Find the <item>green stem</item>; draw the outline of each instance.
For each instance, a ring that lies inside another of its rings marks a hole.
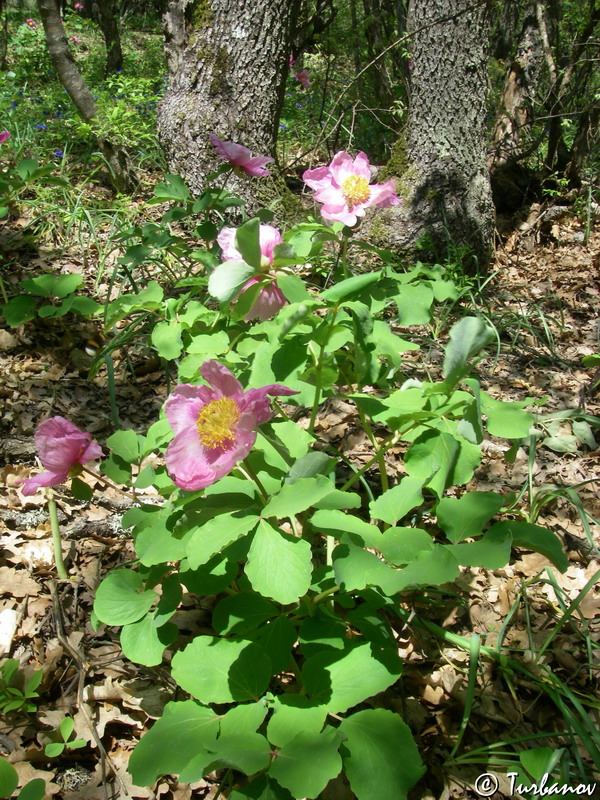
[[[375,462],[379,462],[380,455],[396,443],[397,439],[397,434],[393,434],[384,439],[375,455],[364,464],[363,467],[352,475],[340,489],[341,491],[345,491],[357,481]]]
[[[340,590],[340,588],[337,584],[328,589],[316,595],[316,596],[310,599],[313,605],[316,605],[324,599]]]
[[[55,500],[51,489],[46,489],[46,496],[53,541],[54,555],[55,564],[58,575],[61,580],[70,580],[66,570],[62,554],[60,531],[57,508]]]
[[[388,491],[389,483],[385,461],[385,455],[383,451],[379,449],[379,444],[374,434],[371,426],[366,415],[358,405],[357,408],[361,422],[374,448],[376,448],[380,474],[382,492]]]
[[[265,504],[269,501],[269,496],[264,486],[260,480],[258,476],[254,470],[250,465],[246,458],[242,462],[244,466],[244,471],[238,464],[238,468],[243,472],[245,471],[247,474],[246,476],[254,482],[259,490],[260,493]]]
[[[334,306],[328,332],[325,337],[323,342],[320,347],[316,362],[316,377],[315,392],[308,429],[308,433],[312,435],[313,433],[320,402],[322,389],[321,382],[323,359],[326,347],[334,325],[338,310],[338,306]]]
[[[349,240],[345,235],[343,238],[340,253],[340,258],[343,276],[345,280],[349,277],[349,273],[347,261],[347,256]]]

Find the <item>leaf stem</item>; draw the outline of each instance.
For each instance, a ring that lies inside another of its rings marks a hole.
[[[54,557],[55,564],[58,576],[62,580],[70,580],[64,562],[62,552],[60,530],[57,508],[52,489],[48,488],[45,491],[51,528],[52,534]]]
[[[269,501],[269,496],[264,486],[246,458],[242,462],[244,466],[244,469],[238,465],[238,469],[249,479],[253,481],[259,490],[260,493],[265,504]]]

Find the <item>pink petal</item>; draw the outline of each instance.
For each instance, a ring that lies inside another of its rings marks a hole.
[[[65,482],[68,476],[67,472],[59,473],[46,471],[40,473],[37,475],[24,481],[21,492],[24,496],[31,496],[35,494],[40,487],[53,487]]]
[[[246,161],[252,158],[252,152],[247,148],[231,141],[223,141],[214,134],[209,135],[210,142],[219,155],[231,163],[240,166]]]
[[[214,468],[206,461],[205,450],[201,443],[195,427],[190,427],[176,435],[167,448],[165,459],[168,471],[177,486],[190,491],[199,490],[215,482],[216,478]]]
[[[191,429],[195,430],[199,414],[204,405],[216,398],[215,394],[209,387],[186,384],[179,384],[174,390],[167,400],[165,407],[165,413],[170,425],[176,436],[180,433]]]
[[[202,377],[215,389],[220,392],[220,396],[227,396],[237,400],[243,396],[243,389],[241,385],[229,369],[216,360],[209,360],[204,363],[200,370]]]
[[[261,254],[268,258],[270,265],[273,261],[273,252],[276,245],[282,242],[282,237],[278,230],[273,227],[274,226],[264,224],[259,226],[259,241]]]
[[[346,206],[342,210],[336,207],[324,206],[321,209],[321,213],[324,218],[331,221],[338,221],[349,227],[354,226],[357,222],[357,216],[364,216],[364,210],[359,206],[355,206],[351,212]]]
[[[263,387],[249,390],[245,393],[244,402],[244,412],[251,411],[255,418],[256,424],[260,424],[269,420],[272,415],[270,401],[267,395],[276,396],[288,396],[298,394],[298,392],[280,384],[273,384]]]
[[[303,174],[303,181],[311,188],[316,190],[331,186],[332,180],[331,172],[329,166],[322,166],[310,170],[306,170]]]
[[[242,257],[235,245],[236,229],[232,227],[224,227],[217,237],[217,242],[220,248],[221,248],[223,261],[236,260],[240,260]]]
[[[262,177],[270,175],[270,172],[264,168],[265,165],[274,161],[274,159],[270,157],[255,156],[246,160],[243,163],[239,163],[238,166],[249,175],[253,177]]]
[[[262,322],[270,319],[276,315],[280,309],[284,307],[287,302],[285,297],[274,281],[260,290],[253,305],[247,315],[244,317],[245,321],[250,321],[254,319],[258,319]]]
[[[94,461],[103,457],[103,452],[101,447],[95,442],[91,442],[84,451],[78,460],[80,464],[85,464],[91,461]]]
[[[85,463],[79,460],[91,441],[91,434],[83,431],[64,417],[56,416],[43,421],[38,427],[34,437],[40,460],[45,468],[57,473],[68,472],[74,463]]]
[[[395,193],[395,184],[394,180],[390,180],[383,184],[375,184],[370,187],[371,193],[370,197],[365,206],[390,207],[400,205],[402,201]]]
[[[10,132],[6,131],[2,131],[1,133],[0,131],[0,144],[4,143],[10,136]]]
[[[333,180],[336,185],[340,187],[345,179],[356,173],[354,167],[354,162],[351,156],[345,151],[339,151],[334,157],[331,163],[330,168]]]

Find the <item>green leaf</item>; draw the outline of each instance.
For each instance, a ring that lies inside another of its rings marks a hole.
[[[227,597],[220,601],[213,611],[212,624],[215,631],[222,635],[228,634],[243,635],[254,630],[270,619],[278,614],[278,608],[262,596],[249,592],[241,592],[238,594]]]
[[[194,570],[186,568],[186,563],[184,562],[179,573],[182,582],[188,590],[202,596],[213,595],[217,594],[230,585],[237,575],[238,571],[238,565],[234,560],[222,555],[217,555],[199,568]]]
[[[519,759],[523,767],[533,778],[537,782],[541,781],[544,774],[550,772],[552,767],[552,760],[557,752],[553,749],[548,747],[539,747],[519,752]]]
[[[72,718],[67,715],[61,722],[59,726],[59,730],[62,737],[65,742],[67,742],[73,732],[74,728],[74,722]]]
[[[36,314],[35,310],[37,303],[36,299],[27,295],[20,295],[10,300],[6,305],[2,306],[2,312],[6,323],[12,327],[17,327],[22,324],[35,318]]]
[[[385,559],[395,565],[406,565],[415,558],[418,553],[432,550],[434,546],[431,536],[425,531],[419,528],[401,527],[392,527],[383,532],[378,548]]]
[[[178,358],[181,354],[183,350],[182,333],[183,327],[180,322],[172,320],[173,321],[160,321],[153,329],[151,335],[151,341],[156,349],[159,356],[167,360],[172,360]]]
[[[497,523],[489,529],[489,533],[509,532],[512,536],[512,543],[514,547],[522,547],[542,554],[562,572],[566,571],[569,565],[569,561],[564,552],[559,538],[548,529],[528,523],[515,520],[510,520]]]
[[[148,614],[137,621],[126,625],[121,630],[120,640],[123,652],[128,659],[136,663],[146,666],[158,666],[161,662],[165,648],[173,642],[178,634],[178,629],[175,624],[168,622],[157,628],[153,616]]]
[[[399,293],[394,299],[397,305],[398,311],[398,320],[401,326],[422,325],[426,325],[430,322],[431,316],[431,307],[434,296],[432,288],[427,283],[405,284]]]
[[[259,229],[260,221],[256,216],[237,229],[235,239],[236,247],[245,263],[256,270],[260,269],[262,256],[260,247],[259,234]]]
[[[600,354],[591,354],[593,355],[584,356],[582,359],[582,364],[587,367],[594,367],[600,364]]]
[[[391,597],[401,589],[398,571],[389,567],[374,554],[360,547],[350,544],[338,544],[333,553],[333,564],[336,582],[343,587],[345,591],[360,590],[372,585],[380,587],[384,594]]]
[[[115,483],[120,484],[126,484],[130,482],[131,478],[131,466],[123,459],[112,452],[108,458],[104,459],[100,465],[100,472],[106,476]]]
[[[271,761],[271,747],[265,737],[260,734],[240,728],[234,732],[229,732],[221,735],[211,750],[213,758],[210,765],[210,769],[223,767],[236,769],[246,774],[251,775],[265,769]]]
[[[272,674],[276,675],[289,667],[293,647],[297,639],[297,630],[287,617],[278,617],[259,629],[253,637],[268,655],[272,663]]]
[[[409,564],[398,572],[397,592],[409,587],[427,585],[436,586],[452,581],[459,575],[458,560],[445,546],[435,545],[432,550],[419,552]]]
[[[130,570],[117,570],[108,574],[98,587],[94,604],[94,610],[98,618],[103,622],[109,625],[125,625],[141,619],[148,611],[158,597],[157,593],[151,590],[144,591],[142,578],[138,573]]]
[[[542,440],[541,444],[555,452],[561,453],[570,452],[576,452],[578,448],[578,442],[575,436],[568,434],[559,435],[547,437]]]
[[[480,448],[464,439],[436,430],[427,430],[416,438],[406,453],[405,460],[406,469],[410,476],[419,479],[440,498],[449,486],[466,484],[472,477],[481,459]]]
[[[185,649],[176,653],[172,661],[172,677],[180,687],[204,703],[226,703],[237,701],[257,700],[267,688],[271,672],[271,661],[259,645],[246,640],[231,640],[208,636],[197,636]]]
[[[527,401],[513,402],[507,402],[495,399],[481,390],[481,408],[483,413],[487,415],[486,428],[490,434],[509,439],[518,439],[528,437],[530,430],[534,423],[532,414],[523,410],[523,406],[527,404]]]
[[[397,521],[401,519],[411,510],[423,504],[423,497],[422,490],[423,482],[420,478],[410,477],[404,477],[398,485],[386,491],[369,506],[371,517],[381,520],[391,525],[395,525]]]
[[[347,514],[335,509],[323,509],[314,513],[311,519],[311,523],[316,530],[331,535],[340,540],[346,539],[351,534],[353,541],[358,536],[362,545],[372,548],[379,548],[383,541],[382,534],[378,528],[353,515]]]
[[[458,499],[454,498],[442,498],[438,504],[436,511],[438,522],[452,543],[457,544],[463,540],[481,535],[484,525],[498,512],[505,502],[505,498],[501,495],[491,492],[467,492]]]
[[[230,800],[294,800],[293,796],[285,789],[267,775],[261,774],[245,786],[236,789],[228,796]]]
[[[45,755],[50,758],[56,757],[60,755],[64,752],[65,748],[65,743],[61,742],[54,743],[50,743],[45,746],[44,751]]]
[[[450,387],[454,386],[469,370],[468,361],[484,347],[494,340],[494,331],[479,318],[471,317],[465,317],[453,326],[450,332],[450,339],[445,351],[445,355],[443,367],[443,375]]]
[[[280,289],[289,303],[298,303],[303,302],[310,297],[303,280],[299,276],[293,275],[279,275],[277,278],[277,284]]]
[[[92,498],[94,491],[90,486],[78,478],[73,476],[70,489],[74,498],[81,501],[88,501]]]
[[[0,797],[7,798],[11,796],[16,789],[18,784],[18,774],[14,767],[7,761],[3,758],[0,758]]]
[[[408,792],[423,775],[425,768],[409,728],[399,715],[385,709],[377,708],[358,712],[341,721],[339,730],[345,737],[341,750],[346,774],[353,792],[357,800],[372,800],[374,793],[373,779],[376,775],[376,800],[406,800]]]
[[[335,466],[337,460],[320,451],[311,451],[296,460],[292,466],[286,479],[285,483],[293,483],[300,479],[305,478],[314,477],[319,474],[324,474],[330,472]]]
[[[195,529],[187,544],[187,555],[190,566],[194,569],[205,563],[231,543],[246,535],[255,528],[259,518],[255,513],[251,513],[235,511],[217,516]]]
[[[490,529],[479,541],[446,546],[462,566],[481,567],[494,570],[500,569],[509,563],[512,538],[508,531],[499,529]]]
[[[17,800],[42,800],[46,794],[46,785],[44,780],[37,778],[29,781],[20,791]]]
[[[111,435],[106,442],[107,446],[111,449],[114,454],[129,464],[137,463],[140,457],[140,442],[138,436],[134,430],[120,430]]]
[[[148,786],[153,784],[159,776],[166,774],[180,774],[195,759],[204,754],[208,765],[210,758],[206,748],[214,744],[218,735],[220,718],[210,709],[188,700],[183,702],[171,702],[166,705],[162,716],[142,738],[131,755],[128,766],[134,784],[138,786]]]
[[[325,476],[319,475],[314,477],[300,478],[293,483],[284,485],[280,491],[271,498],[263,511],[264,517],[291,517],[313,506],[323,498],[335,489],[333,482]]]
[[[339,740],[337,732],[328,726],[322,733],[303,731],[299,733],[279,750],[277,757],[271,765],[269,773],[280,784],[286,788],[297,798],[316,798],[325,788],[329,781],[338,775],[342,767],[341,757],[338,752]]]
[[[157,184],[154,188],[154,196],[162,202],[168,200],[186,202],[191,198],[190,192],[182,179],[179,175],[171,174],[165,174],[165,182]]]
[[[349,278],[337,283],[333,286],[321,293],[321,299],[327,302],[333,303],[337,303],[352,296],[359,294],[363,289],[380,280],[382,274],[382,270],[374,272],[369,272]]]
[[[354,647],[343,654],[335,652],[323,651],[307,659],[302,670],[303,683],[307,693],[315,702],[326,706],[330,713],[341,713],[386,689],[398,679],[402,671],[402,663],[395,651],[372,651],[370,644],[365,643]]]
[[[267,736],[270,742],[276,746],[281,747],[293,740],[299,730],[317,734],[322,730],[327,716],[327,707],[323,705],[316,705],[303,696],[295,694],[283,694],[275,697],[273,705],[273,715],[269,721],[267,729]]]
[[[262,595],[273,599],[277,602],[284,604],[294,603],[308,591],[312,578],[312,557],[310,545],[307,541],[282,533],[263,519],[258,527],[249,550],[245,571],[254,589]]]
[[[572,423],[572,430],[580,445],[586,445],[590,450],[594,450],[598,449],[598,445],[593,434],[590,424],[584,420],[574,420]]]
[[[255,269],[243,261],[235,261],[231,260],[221,264],[214,269],[209,278],[208,285],[208,290],[211,295],[223,303],[231,301],[249,279],[255,275],[256,271]]]
[[[63,298],[72,293],[83,283],[83,277],[77,274],[57,275],[54,273],[45,273],[34,278],[22,281],[20,283],[23,289],[31,294],[44,297],[48,297]]]
[[[299,639],[300,649],[303,655],[308,656],[325,649],[344,650],[347,643],[347,629],[344,621],[338,617],[333,615],[321,605],[316,610],[315,615],[306,617],[302,622],[299,631]]]

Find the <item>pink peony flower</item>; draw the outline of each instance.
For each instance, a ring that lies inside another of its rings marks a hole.
[[[37,26],[37,22],[33,19],[31,18],[27,18],[25,22],[25,24],[29,26],[30,28],[34,28]]]
[[[270,319],[286,304],[287,300],[273,279],[268,282],[263,281],[264,287],[260,290],[254,303],[244,319],[248,321],[255,319],[262,321]],[[259,225],[259,242],[261,254],[261,271],[265,276],[270,275],[268,268],[273,264],[275,246],[283,241],[281,235],[274,227],[268,225]],[[217,238],[225,262],[242,260],[242,256],[235,246],[236,228],[224,227]],[[259,276],[249,278],[237,296],[259,281]]]
[[[26,480],[22,489],[22,494],[27,496],[32,495],[41,487],[49,487],[58,485],[64,482],[67,478],[71,469],[78,464],[84,464],[102,457],[102,451],[99,445],[92,441],[92,437],[90,433],[82,431],[75,425],[68,420],[60,416],[54,416],[39,424],[35,433],[35,442],[40,460],[46,471]]]
[[[295,61],[294,55],[290,54],[289,59],[289,67],[291,67],[294,65]]]
[[[80,2],[75,2],[73,6],[74,9],[78,11],[84,9],[84,5]]]
[[[225,160],[230,162],[233,166],[249,175],[253,177],[261,177],[270,175],[268,170],[264,169],[265,165],[274,161],[272,157],[253,156],[250,150],[243,146],[230,141],[223,141],[213,133],[209,138],[211,144],[218,154]]]
[[[0,144],[4,143],[10,136],[10,132],[6,131],[2,131],[1,133],[0,131]]]
[[[256,427],[272,417],[268,395],[284,396],[298,393],[282,385],[275,384],[245,391],[230,370],[215,360],[204,362],[200,372],[209,386],[185,384],[177,386],[166,402],[165,410],[168,421],[175,435],[166,452],[167,469],[178,487],[191,491],[202,489],[212,484],[232,470],[234,466],[248,455],[256,439]]]
[[[366,208],[373,206],[385,207],[398,206],[402,201],[395,193],[395,184],[392,179],[383,184],[369,184],[371,179],[369,160],[362,151],[353,159],[346,151],[340,151],[334,157],[330,165],[305,171],[303,175],[304,182],[315,190],[315,200],[323,205],[321,213],[326,220],[339,221],[348,226],[355,225],[358,217],[364,216]]]
[[[308,70],[304,69],[299,72],[295,75],[295,79],[300,82],[303,87],[307,89],[311,87],[311,82]]]

